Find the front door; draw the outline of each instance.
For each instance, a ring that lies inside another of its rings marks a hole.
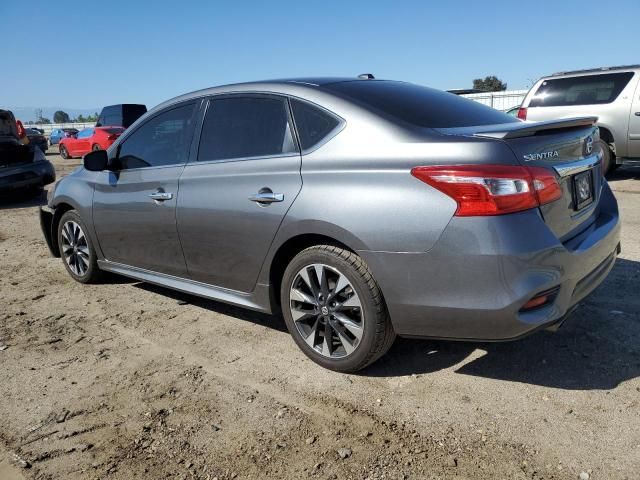
[[[203,123],[197,158],[188,163],[180,179],[180,196],[178,200],[177,221],[190,279],[242,292],[252,291],[272,241],[285,215],[301,188],[300,155],[293,138],[287,98],[276,96],[239,94],[211,98]]]
[[[195,102],[190,102],[161,112],[149,119],[134,131],[127,135],[112,154],[113,171],[100,172],[95,190],[93,206],[94,223],[99,243],[106,260],[118,263],[176,276],[186,276],[186,268],[178,236],[176,224],[176,207],[179,197],[178,180],[188,158],[192,139],[195,114]]]
[[[69,153],[73,156],[82,156],[87,153],[91,150],[90,142],[95,130],[94,128],[87,128],[80,131],[72,142],[70,142],[70,146]]]

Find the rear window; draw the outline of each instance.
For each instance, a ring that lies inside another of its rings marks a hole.
[[[608,104],[615,100],[633,77],[633,72],[623,72],[621,73],[590,75],[567,78],[549,79],[542,83],[529,103],[529,107],[569,106],[578,105]]]
[[[100,128],[99,130],[103,131],[109,134],[113,134],[122,133],[124,130],[124,128]]]
[[[519,121],[512,117],[494,109],[456,95],[438,90],[402,82],[366,80],[364,81],[350,81],[330,84],[323,86],[328,90],[342,97],[360,104],[369,109],[419,127],[442,128],[511,123]]]

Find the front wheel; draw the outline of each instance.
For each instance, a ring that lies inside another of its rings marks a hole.
[[[88,231],[84,223],[76,211],[70,210],[63,214],[58,224],[58,231],[57,231],[60,254],[66,269],[73,279],[81,283],[96,283],[101,279],[102,274],[97,264],[97,258],[95,250],[87,233]]]
[[[321,245],[308,248],[299,253],[286,268],[281,285],[281,304],[286,325],[294,340],[304,353],[315,362],[326,368],[343,372],[353,372],[361,369],[372,363],[386,353],[393,343],[395,336],[381,291],[364,261],[353,252],[332,245]]]

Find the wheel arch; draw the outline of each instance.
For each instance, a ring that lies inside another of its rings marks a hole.
[[[318,245],[332,245],[356,253],[356,250],[345,243],[329,235],[317,233],[302,233],[289,238],[285,241],[275,250],[269,263],[268,280],[271,286],[270,291],[272,311],[277,312],[280,308],[280,297],[281,281],[287,266],[296,255],[307,248]]]
[[[58,203],[55,207],[51,224],[51,241],[54,254],[56,257],[60,257],[59,249],[58,236],[58,228],[60,220],[64,214],[68,211],[72,210],[76,210],[73,205],[65,201]]]

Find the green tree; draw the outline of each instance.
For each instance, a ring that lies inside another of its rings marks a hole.
[[[503,91],[507,89],[507,84],[503,82],[495,76],[487,76],[483,79],[479,78],[473,80],[473,88],[479,90],[489,92]]]
[[[51,122],[51,120],[47,118],[43,117],[41,117],[38,121],[37,123],[40,124],[50,124]]]
[[[87,119],[81,114],[74,119],[74,122],[83,123],[87,122]]]
[[[90,115],[86,118],[86,122],[96,122],[98,119],[99,115],[96,111],[93,115]]]
[[[70,118],[68,114],[66,112],[59,110],[61,111],[56,111],[53,118],[55,123],[66,123],[70,122]]]

